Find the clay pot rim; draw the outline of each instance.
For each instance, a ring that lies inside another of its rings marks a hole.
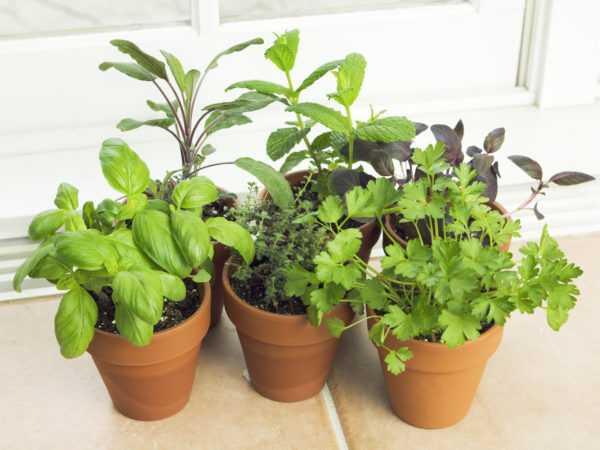
[[[431,353],[437,352],[441,353],[449,350],[451,351],[465,349],[486,341],[494,339],[497,334],[503,333],[504,325],[493,324],[493,326],[481,334],[476,341],[466,339],[465,343],[454,348],[448,347],[444,342],[428,342],[412,338],[401,342],[393,333],[389,335],[401,343],[408,343],[412,347],[421,351],[425,351]],[[368,315],[375,315],[375,312],[369,307],[367,307]],[[372,319],[375,323],[381,319],[378,318],[374,318]]]
[[[407,246],[407,241],[399,237],[391,225],[391,220],[393,216],[399,215],[399,213],[392,213],[394,212],[385,214],[383,222],[385,229],[396,242],[405,247]],[[499,202],[495,201],[487,204],[498,211],[502,215],[509,213]],[[511,218],[509,215],[506,220],[510,220]]]
[[[222,277],[224,286],[231,296],[234,299],[239,303],[244,310],[262,317],[272,319],[276,318],[280,319],[291,324],[300,323],[304,323],[307,319],[307,313],[291,315],[285,314],[280,314],[262,310],[251,305],[237,295],[232,289],[229,281],[231,273],[234,267],[233,261],[233,257],[230,257],[225,263]]]
[[[197,310],[190,316],[175,326],[157,332],[153,332],[152,340],[153,340],[157,337],[165,337],[178,332],[182,327],[182,326],[201,315],[208,308],[210,308],[209,304],[206,300],[208,295],[210,297],[210,282],[196,283],[196,284],[203,287],[203,294],[201,303]],[[122,339],[129,343],[121,333],[117,334],[108,332],[94,327],[94,331],[108,338]]]

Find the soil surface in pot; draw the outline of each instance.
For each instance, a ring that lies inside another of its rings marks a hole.
[[[261,310],[284,315],[293,315],[306,314],[306,307],[300,298],[294,296],[291,300],[279,301],[277,305],[270,303],[265,300],[265,288],[262,281],[255,277],[243,281],[232,278],[230,280],[231,288],[238,297],[250,305]],[[261,263],[254,262],[251,266],[255,267]]]
[[[172,301],[165,298],[163,306],[163,312],[160,320],[154,327],[154,332],[161,331],[175,326],[188,318],[197,311],[201,304],[201,300],[198,292],[196,283],[191,280],[184,280],[186,287],[186,297],[182,300],[178,302]],[[112,288],[105,286],[98,295],[92,291],[88,291],[95,301],[98,307],[98,318],[95,327],[101,330],[115,334],[119,334],[115,324],[115,307],[112,298]]]

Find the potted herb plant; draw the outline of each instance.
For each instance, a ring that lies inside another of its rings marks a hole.
[[[384,178],[369,182],[367,189],[356,187],[345,196],[349,217],[376,215],[381,224],[384,213],[399,213],[401,222],[411,224],[417,236],[403,245],[391,239],[379,270],[363,262],[356,254],[361,242],[355,229],[343,229],[344,209],[338,197],[328,197],[318,210],[318,221],[335,237],[314,260],[315,268],[310,272],[296,265],[288,274],[286,292],[303,297],[310,291],[311,304],[323,315],[341,303],[349,303],[358,311],[367,306],[367,316],[349,326],[333,317],[325,319],[332,335],[339,336],[346,328],[368,321],[370,338],[378,350],[388,393],[394,412],[406,422],[423,428],[441,428],[458,423],[468,412],[487,361],[499,345],[505,322],[515,310],[530,314],[539,308],[545,309],[549,326],[557,331],[566,321],[579,291],[573,282],[583,271],[568,262],[545,226],[539,243],[530,242],[518,249],[523,257],[517,265],[512,259],[512,254],[500,248],[513,236],[517,236],[521,225],[487,205],[489,199],[483,196],[486,185],[476,179],[478,172],[465,162],[454,167],[455,177],[444,176],[451,166],[446,160],[443,141],[424,150],[414,149],[411,160],[421,175],[397,190],[394,181]],[[577,172],[565,172],[549,179],[565,185],[592,178]],[[335,295],[318,295],[314,293],[336,289]],[[424,232],[418,221],[425,221]]]
[[[223,281],[225,288],[225,310],[236,327],[252,384],[259,393],[270,399],[286,402],[300,401],[316,395],[322,388],[327,378],[338,344],[338,339],[331,336],[325,326],[315,327],[320,321],[321,314],[303,298],[287,294],[284,289],[287,269],[297,264],[309,271],[313,268],[312,258],[320,252],[327,239],[325,232],[314,223],[304,222],[309,218],[311,205],[298,197],[291,199],[291,189],[287,186],[289,193],[288,200],[282,203],[276,195],[273,202],[263,202],[256,199],[256,188],[250,190],[254,193],[247,202],[232,212],[239,224],[245,227],[255,239],[255,257],[251,263],[235,254],[226,265],[223,274]],[[346,324],[351,323],[354,313],[347,304],[341,304],[327,312],[329,316],[334,316]]]
[[[219,197],[214,184],[204,176],[180,182],[171,192],[172,204],[160,199],[160,191],[156,192],[145,163],[121,139],[108,139],[101,144],[100,159],[103,174],[110,186],[124,196],[125,202],[105,199],[96,206],[88,200],[78,213],[78,189],[66,183],[60,184],[55,200],[57,208],[41,212],[31,222],[28,232],[33,241],[41,241],[38,247],[17,270],[12,284],[18,292],[25,277],[44,278],[66,292],[62,298],[55,317],[55,332],[62,356],[74,359],[88,350],[98,368],[116,408],[127,416],[142,420],[154,420],[172,415],[184,407],[190,396],[200,346],[210,322],[210,261],[213,255],[211,238],[234,245],[241,257],[252,262],[254,249],[250,235],[240,225],[217,218],[202,219],[202,207]]]
[[[117,49],[131,58],[134,62],[104,62],[98,67],[104,71],[113,68],[134,79],[152,83],[161,97],[160,101],[147,100],[147,105],[151,110],[162,113],[164,117],[141,120],[126,118],[121,120],[117,126],[121,131],[130,131],[143,126],[159,127],[169,133],[176,141],[181,159],[181,168],[167,171],[165,178],[156,181],[162,199],[171,202],[171,192],[179,182],[193,178],[203,169],[222,164],[233,164],[259,177],[265,170],[264,165],[249,158],[240,158],[235,161],[204,165],[206,158],[217,150],[207,140],[214,133],[234,126],[243,125],[253,121],[244,113],[260,109],[278,99],[274,96],[255,92],[245,93],[235,100],[209,105],[199,110],[197,106],[200,90],[207,74],[217,67],[219,60],[222,56],[241,51],[252,45],[262,44],[264,40],[257,38],[233,46],[217,54],[201,73],[197,68],[185,71],[179,59],[169,52],[161,50],[164,62],[143,51],[135,44],[126,40],[116,40],[110,41]],[[223,307],[221,273],[224,262],[229,256],[228,248],[218,241],[214,241],[214,266],[215,276],[212,281],[211,329],[220,319]],[[204,217],[224,217],[227,210],[237,204],[236,196],[222,188],[218,187],[219,197],[202,208]]]
[[[299,30],[292,30],[276,36],[273,45],[265,51],[265,57],[274,64],[285,76],[285,85],[263,80],[246,80],[230,85],[228,89],[243,88],[255,93],[277,96],[280,102],[287,106],[286,111],[292,113],[293,120],[270,134],[266,144],[267,154],[274,162],[286,157],[281,169],[292,185],[299,185],[297,190],[313,202],[315,211],[326,194],[339,192],[338,187],[331,184],[330,175],[338,169],[355,169],[354,145],[356,141],[389,143],[397,141],[407,141],[415,137],[415,126],[406,118],[397,116],[381,117],[384,111],[378,114],[371,112],[371,116],[366,122],[355,121],[351,114],[351,107],[359,96],[365,74],[366,60],[361,54],[351,53],[343,59],[328,62],[318,67],[297,86],[293,85],[292,76],[299,45]],[[329,73],[333,74],[336,80],[336,92],[327,96],[343,107],[343,112],[329,106],[311,102],[301,102],[300,98],[308,88]],[[378,239],[380,231],[372,218],[362,218],[348,222],[361,230],[364,244],[360,254],[366,262],[369,258],[371,249]],[[287,173],[305,160],[310,163],[310,170]],[[309,135],[312,130],[320,128],[323,132],[312,139]],[[292,152],[300,144],[305,148]],[[310,188],[305,190],[302,185],[307,183]]]

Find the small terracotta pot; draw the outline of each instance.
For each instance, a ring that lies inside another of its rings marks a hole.
[[[399,236],[397,234],[395,231],[394,221],[397,220],[393,214],[387,214],[384,218],[384,227],[387,232],[391,237],[403,247],[406,248],[407,242]],[[497,202],[492,202],[489,206],[494,210],[498,211],[501,215],[507,214],[507,210],[503,206]],[[387,234],[384,231],[383,236],[383,246],[384,250],[389,245],[392,243]],[[499,247],[500,251],[509,251],[511,241],[510,240]]]
[[[260,310],[250,305],[238,297],[231,288],[229,280],[232,268],[227,262],[223,272],[223,281],[225,289],[224,303],[227,314],[236,327],[252,384],[259,393],[270,399],[282,402],[294,402],[311,398],[321,390],[328,376],[339,341],[330,335],[324,322],[318,329],[311,325],[306,315],[281,315]],[[348,303],[339,304],[327,317],[337,316],[347,324],[352,321],[354,314]]]
[[[384,359],[387,354],[385,349],[377,347],[387,392],[393,410],[400,419],[417,427],[433,429],[448,427],[457,423],[464,418],[469,411],[488,360],[499,346],[503,332],[503,327],[495,325],[480,336],[477,341],[467,341],[464,345],[452,349],[441,343],[433,343],[415,340],[400,341],[390,333],[384,344],[394,350],[407,346],[415,356],[406,362],[406,370],[397,376],[388,371]],[[379,319],[368,319],[369,329]],[[370,309],[370,315],[375,313]]]
[[[211,312],[210,329],[214,328],[220,321],[223,309],[223,293],[222,272],[225,261],[229,258],[231,253],[229,248],[217,241],[213,241],[214,254],[213,259],[213,263],[215,270],[215,277],[211,284]],[[228,198],[222,201],[230,208],[239,205],[239,200],[232,198]],[[217,189],[224,193],[229,193],[224,189],[218,186]]]
[[[357,254],[366,264],[369,261],[372,249],[377,242],[379,238],[381,230],[378,221],[374,220],[363,225],[358,228],[362,235],[361,246]],[[288,173],[284,176],[291,186],[297,185],[310,175],[309,170],[301,170]],[[271,200],[271,196],[264,187],[258,194],[258,200]]]
[[[199,308],[193,315],[177,326],[155,333],[147,346],[137,347],[127,341],[123,336],[102,331],[97,329],[88,349],[97,367],[114,404],[119,411],[128,417],[139,420],[157,420],[173,415],[186,405],[190,396],[199,352],[202,341],[208,330],[210,319],[210,283],[198,284],[198,291],[202,298],[202,303]]]

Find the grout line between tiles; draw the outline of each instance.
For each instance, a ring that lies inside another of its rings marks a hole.
[[[337,410],[327,383],[325,384],[321,392],[322,392],[330,422],[333,428],[337,443],[340,450],[347,450],[349,449],[344,433],[339,417]]]

